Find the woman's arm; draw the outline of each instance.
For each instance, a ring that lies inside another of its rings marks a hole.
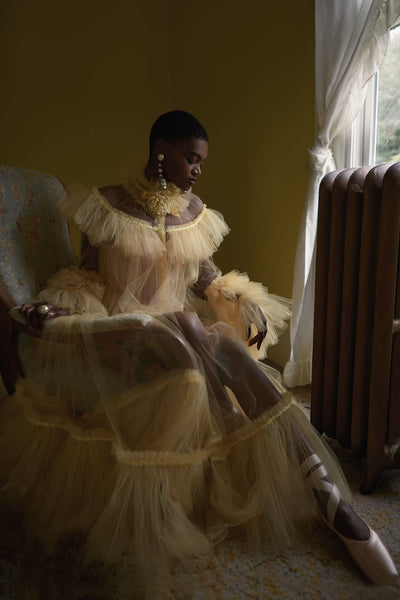
[[[286,327],[285,320],[290,317],[289,301],[270,294],[262,284],[250,281],[246,274],[233,271],[213,280],[204,293],[215,314],[218,319],[231,325],[237,332],[243,340],[247,340],[248,344],[251,348],[251,353],[257,358],[264,358],[267,347],[276,343],[280,332]]]
[[[46,301],[38,301],[40,302],[25,303],[20,308],[20,313],[24,318],[29,328],[33,331],[41,331],[46,320],[69,315],[71,311],[67,308],[63,308]],[[88,271],[93,271],[97,272],[98,268],[98,248],[91,246],[86,236],[84,236],[82,247],[82,252],[81,267]]]
[[[194,293],[201,298],[206,298],[205,291],[208,287],[216,278],[220,277],[221,273],[211,259],[206,259],[201,262],[199,266],[199,274],[198,279],[192,287]]]
[[[108,312],[102,302],[104,290],[104,282],[97,272],[83,267],[70,266],[62,269],[49,278],[45,288],[38,294],[37,301],[23,305],[20,310],[28,325],[32,330],[40,331],[43,327],[46,320],[62,316],[77,314],[90,313],[97,316],[107,316]]]
[[[207,259],[200,263],[199,276],[197,281],[192,289],[198,296],[207,298],[207,291],[210,285],[221,277],[221,273],[211,259]],[[248,300],[248,304],[252,311],[257,317],[253,322],[257,325],[257,333],[252,337],[251,323],[249,322],[246,333],[245,338],[250,346],[256,345],[258,351],[267,334],[267,321],[263,312],[257,303]],[[241,294],[236,292],[235,290],[231,290],[231,295],[227,294],[226,299],[233,303],[237,302]]]

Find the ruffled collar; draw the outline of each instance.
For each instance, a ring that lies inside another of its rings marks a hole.
[[[168,261],[181,263],[193,261],[201,261],[212,256],[229,230],[221,215],[207,208],[199,201],[194,201],[193,212],[182,210],[183,216],[179,219],[181,223],[167,225],[165,221],[152,223],[136,215],[134,216],[111,205],[97,188],[89,189],[84,186],[74,184],[68,186],[66,196],[61,205],[62,212],[69,219],[87,236],[91,245],[100,247],[105,246],[115,246],[126,256],[137,256],[158,257],[164,254],[168,244]],[[192,204],[193,194],[179,194],[176,199],[177,207]]]
[[[165,216],[168,214],[178,216],[181,211],[188,206],[188,200],[185,196],[187,192],[183,192],[176,186],[172,182],[168,182],[166,188],[159,188],[158,182],[148,180],[142,175],[124,183],[123,186],[127,191],[134,198],[136,203],[143,207],[146,212],[152,217]]]

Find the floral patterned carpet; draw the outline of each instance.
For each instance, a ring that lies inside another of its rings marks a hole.
[[[172,591],[165,590],[165,597],[180,600],[244,600],[248,599],[277,600],[303,599],[308,600],[400,600],[400,589],[373,587],[364,577],[350,559],[341,543],[331,531],[319,523],[293,549],[273,550],[267,547],[256,551],[249,551],[244,541],[232,539],[217,548],[214,559],[202,568],[189,573],[176,574]],[[59,545],[51,556],[47,557],[39,541],[27,542],[23,521],[15,509],[0,507],[0,600],[137,600],[143,597],[137,586],[135,570],[129,560],[118,567],[98,563],[85,565],[81,557],[82,540],[77,537]],[[372,495],[363,496],[358,493],[364,468],[363,461],[356,460],[350,452],[329,441],[338,456],[354,494],[354,505],[383,538],[397,565],[400,568],[400,471],[386,471]]]

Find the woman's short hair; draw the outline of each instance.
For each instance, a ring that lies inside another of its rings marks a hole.
[[[188,112],[180,110],[173,110],[162,115],[155,121],[151,129],[149,142],[150,144],[150,153],[152,152],[155,140],[161,138],[166,140],[183,139],[193,137],[204,140],[208,142],[208,136],[206,130],[196,118]]]

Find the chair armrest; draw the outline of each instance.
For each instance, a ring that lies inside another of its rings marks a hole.
[[[13,330],[22,333],[35,337],[40,338],[41,336],[41,332],[30,329],[27,324],[25,320],[20,313],[20,306],[14,306],[8,311],[12,324]]]

